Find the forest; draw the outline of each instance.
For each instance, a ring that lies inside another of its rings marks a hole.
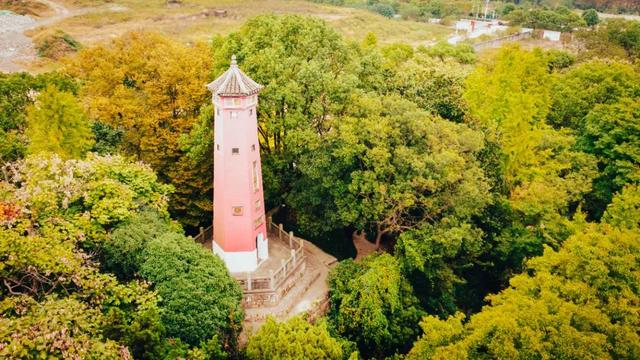
[[[364,8],[386,17],[398,16],[405,19],[426,20],[430,18],[439,18],[446,22],[458,19],[460,17],[484,17],[485,1],[463,0],[328,0],[308,0],[314,2],[357,8]],[[487,16],[491,18],[501,18],[516,9],[525,13],[530,11],[537,13],[543,12],[546,16],[534,16],[543,22],[548,21],[552,23],[559,18],[566,17],[574,22],[580,17],[570,11],[575,9],[584,10],[596,10],[602,12],[617,14],[637,14],[640,10],[640,4],[633,0],[502,0],[500,1],[491,1],[486,8],[488,12]]]
[[[574,51],[522,47],[514,43],[479,54],[469,45],[412,46],[404,43],[381,44],[372,32],[359,43],[344,37],[320,18],[294,15],[259,15],[227,35],[216,35],[209,42],[181,43],[159,33],[138,31],[81,49],[57,70],[36,75],[25,73],[0,74],[0,358],[13,359],[639,359],[640,353],[640,22],[611,19],[575,32],[581,46]],[[259,96],[258,117],[266,209],[280,207],[281,220],[341,259],[329,276],[329,309],[323,317],[311,319],[301,315],[282,322],[270,319],[243,343],[239,338],[244,317],[241,288],[228,272],[221,259],[192,240],[199,227],[211,225],[213,182],[213,106],[206,85],[229,67],[232,54],[245,73],[265,87]],[[362,234],[377,247],[375,253],[355,262],[348,250],[352,233]]]

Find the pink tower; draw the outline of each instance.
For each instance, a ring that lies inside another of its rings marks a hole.
[[[248,77],[239,69],[234,55],[229,69],[206,87],[213,93],[213,103],[215,107],[214,184],[214,232],[213,251],[222,258],[231,273],[255,271],[260,261],[268,258],[268,244],[262,184],[262,176],[258,137],[256,109],[258,94],[263,87]]]

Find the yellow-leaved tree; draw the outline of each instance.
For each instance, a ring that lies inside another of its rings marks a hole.
[[[515,45],[502,48],[484,60],[467,79],[464,97],[469,107],[468,121],[484,131],[488,142],[498,145],[500,150],[501,184],[512,208],[519,213],[525,226],[534,225],[543,230],[561,222],[560,217],[568,212],[570,204],[578,202],[591,188],[591,181],[596,175],[595,160],[592,156],[574,150],[575,138],[568,130],[552,128],[546,121],[552,103],[551,92],[553,81],[542,50],[526,51]]]
[[[186,134],[199,119],[201,107],[208,102],[208,93],[205,87],[210,77],[211,65],[210,50],[204,43],[189,47],[155,33],[131,32],[106,44],[82,50],[67,66],[67,72],[83,81],[80,96],[84,99],[90,117],[97,122],[111,126],[123,132],[120,150],[151,165],[163,181],[171,183],[176,189],[170,208],[173,214],[185,224],[194,226],[210,216],[211,206],[212,171],[204,166],[195,164],[187,158],[181,148],[179,139],[182,134]]]
[[[27,109],[27,128],[26,132],[29,139],[28,153],[48,152],[57,154],[64,158],[80,158],[90,149],[94,142],[89,121],[82,107],[72,93],[61,91],[51,84],[39,94],[36,102]]]

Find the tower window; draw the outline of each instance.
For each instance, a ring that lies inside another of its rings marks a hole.
[[[220,108],[216,109],[217,115],[220,115],[220,109],[218,109]]]
[[[220,145],[218,144],[216,144],[216,148],[219,152],[220,148]]]
[[[254,222],[254,228],[257,228],[264,223],[264,216],[262,215],[255,219]]]
[[[234,155],[238,155],[239,153],[239,148],[232,148],[232,154]]]
[[[256,150],[256,145],[254,144],[251,145],[251,150],[254,151]]]
[[[233,103],[236,107],[237,106],[241,105],[241,99],[239,98],[235,98],[233,99]]]
[[[250,109],[249,112],[250,115],[253,115],[253,109]]]
[[[252,176],[254,191],[258,191],[259,186],[258,175],[258,165],[257,161],[253,161],[252,174]]]
[[[231,118],[234,119],[238,117],[238,113],[236,111],[232,111],[230,114]]]

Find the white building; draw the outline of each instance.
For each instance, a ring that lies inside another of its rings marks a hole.
[[[471,39],[486,35],[494,35],[499,32],[507,30],[509,27],[500,24],[497,20],[489,21],[462,19],[456,22],[455,26],[456,34],[450,37],[447,41],[451,44],[455,44],[466,39]]]
[[[544,29],[542,38],[548,40],[553,41],[555,42],[560,41],[561,36],[561,32],[557,31],[545,30]]]

